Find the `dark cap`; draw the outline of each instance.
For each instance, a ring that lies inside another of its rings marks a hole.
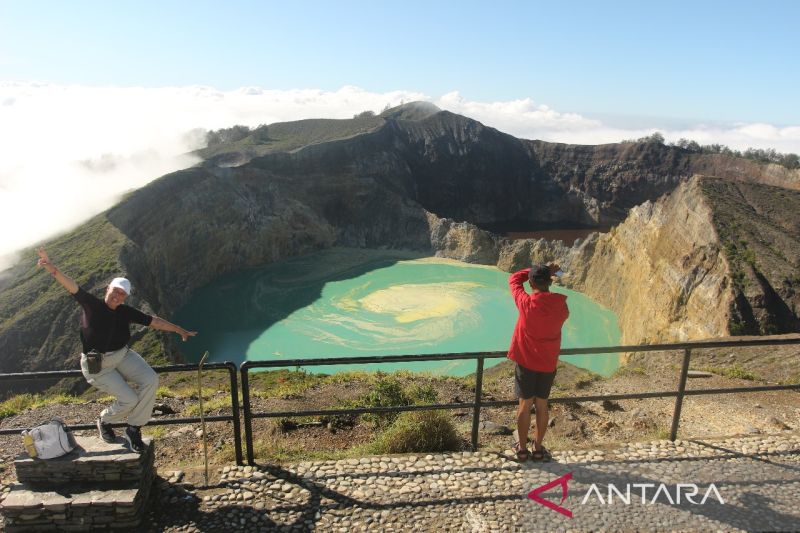
[[[552,276],[550,268],[546,265],[540,264],[536,264],[532,266],[529,274],[529,278],[531,281],[550,282]]]

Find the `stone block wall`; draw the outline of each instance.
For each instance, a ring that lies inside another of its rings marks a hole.
[[[145,439],[147,447],[142,455],[132,453],[120,444],[106,444],[98,438],[77,438],[81,449],[59,459],[46,461],[21,458],[16,461],[18,479],[0,505],[0,512],[5,516],[5,530],[9,533],[40,531],[95,531],[111,529],[136,529],[146,513],[150,492],[156,472],[154,466],[154,447],[151,440]]]
[[[153,446],[148,446],[144,453],[140,454],[130,451],[119,443],[109,444],[96,437],[76,437],[79,447],[73,452],[62,457],[48,460],[32,459],[26,456],[20,456],[14,463],[18,481],[22,483],[45,486],[79,483],[101,483],[115,481],[139,481],[145,471],[153,467],[154,461]]]

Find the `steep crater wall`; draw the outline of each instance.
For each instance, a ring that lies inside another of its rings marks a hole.
[[[566,286],[583,292],[615,312],[619,318],[623,342],[633,344],[705,339],[736,334],[774,334],[800,331],[798,284],[800,260],[800,192],[760,184],[697,176],[655,202],[648,201],[631,209],[626,219],[607,234],[595,234],[570,246],[558,241],[524,239],[515,241],[499,238],[470,224],[444,220],[432,224],[432,242],[437,255],[465,261],[493,264],[509,272],[537,263],[557,260],[569,274],[563,279]]]

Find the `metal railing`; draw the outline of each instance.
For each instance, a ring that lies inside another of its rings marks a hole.
[[[255,464],[252,420],[259,418],[275,418],[309,416],[354,415],[369,413],[386,413],[431,410],[472,409],[471,446],[478,449],[480,414],[481,408],[512,406],[518,405],[517,400],[486,401],[482,400],[484,364],[486,359],[506,358],[506,351],[500,352],[458,353],[422,355],[396,355],[363,357],[298,359],[274,361],[246,361],[239,369],[242,394],[242,414],[244,421],[244,435],[248,464]],[[474,401],[457,403],[355,408],[256,412],[252,410],[249,372],[253,369],[341,365],[358,365],[392,363],[414,363],[424,361],[472,360],[476,361]],[[561,355],[595,355],[626,352],[684,351],[677,390],[671,390],[630,394],[613,394],[582,396],[550,397],[549,403],[562,403],[676,397],[669,439],[676,440],[679,427],[683,400],[687,396],[786,390],[800,390],[800,384],[770,385],[716,389],[686,389],[686,385],[692,350],[713,348],[766,346],[800,344],[800,337],[735,341],[706,341],[652,345],[575,348],[562,350]],[[230,383],[231,414],[203,417],[210,422],[233,422],[236,462],[240,465],[244,464],[242,446],[236,365],[231,362],[203,364],[203,370],[228,370]],[[0,374],[0,382],[25,380],[82,377],[81,370]],[[147,425],[169,425],[201,422],[201,417],[151,419]],[[200,366],[196,364],[153,366],[157,373],[196,371]],[[17,434],[26,428],[0,428],[0,435]],[[95,424],[77,424],[69,427],[78,430],[93,429]]]
[[[459,353],[424,355],[396,355],[363,357],[298,359],[274,361],[246,361],[240,367],[247,460],[250,465],[255,464],[252,422],[254,418],[272,418],[380,413],[450,409],[473,409],[471,443],[474,450],[478,449],[478,435],[481,408],[518,405],[518,400],[494,401],[482,401],[482,392],[484,361],[488,359],[506,358],[507,351],[482,353]],[[392,363],[409,363],[430,361],[469,360],[476,359],[474,402],[470,403],[456,403],[360,408],[253,412],[250,397],[249,371],[253,369],[340,365],[351,364],[358,365]],[[684,396],[787,390],[800,390],[800,384],[788,385],[771,385],[717,389],[699,389],[685,390],[692,349],[800,344],[800,338],[781,338],[744,341],[705,341],[651,345],[598,347],[563,349],[560,355],[595,355],[626,352],[647,352],[684,350],[677,390],[629,394],[615,394],[550,398],[549,403],[556,403],[676,397],[669,440],[676,440]]]
[[[232,422],[233,426],[236,461],[239,465],[244,464],[241,442],[240,413],[239,407],[237,369],[235,363],[231,362],[206,363],[202,366],[202,370],[220,370],[224,369],[228,371],[230,383],[231,415],[203,416],[207,422]],[[33,372],[0,374],[0,382],[49,379],[56,379],[72,377],[83,377],[80,370]],[[184,417],[180,418],[166,418],[152,419],[146,424],[150,426],[183,424],[201,422],[201,417]],[[158,373],[166,373],[190,371],[198,371],[199,364],[173,365],[156,366],[152,369]],[[23,430],[30,428],[0,428],[0,435],[18,434]],[[70,425],[69,429],[78,430],[95,429],[95,423]],[[125,424],[111,424],[115,427],[125,426]]]

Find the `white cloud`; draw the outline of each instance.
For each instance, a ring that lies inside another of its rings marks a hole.
[[[544,105],[535,105],[533,100],[529,98],[504,102],[479,102],[466,100],[457,92],[450,92],[434,102],[441,108],[470,117],[509,133],[519,136],[525,136],[525,132],[548,131],[563,131],[597,129],[601,123],[574,113],[562,113],[555,111]]]
[[[718,143],[737,148],[773,148],[782,152],[800,152],[800,126],[780,128],[769,124],[735,124],[727,127],[699,125],[671,131],[654,123],[652,127],[637,129],[616,128],[576,113],[561,112],[527,98],[513,101],[482,102],[465,99],[457,91],[435,98],[413,91],[370,92],[350,85],[333,92],[312,89],[274,90],[248,86],[227,92],[204,86],[162,88],[61,86],[48,84],[0,82],[0,146],[4,147],[0,165],[0,257],[72,227],[113,204],[126,191],[141,186],[165,173],[187,167],[197,160],[186,153],[200,146],[197,129],[216,129],[241,124],[250,126],[308,118],[346,118],[365,110],[380,112],[386,105],[395,106],[402,101],[429,100],[444,109],[470,117],[518,137],[568,143],[598,144],[645,136],[659,129],[669,141],[687,137],[703,144]]]

